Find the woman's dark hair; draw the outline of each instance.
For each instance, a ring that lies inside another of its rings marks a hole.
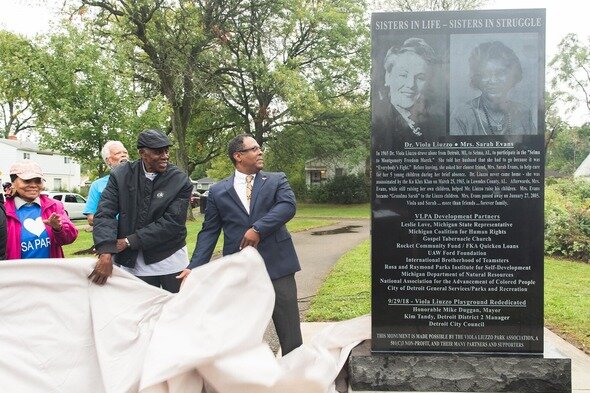
[[[519,59],[513,50],[501,42],[499,41],[492,41],[482,43],[475,47],[471,53],[469,60],[470,72],[470,85],[479,90],[479,85],[481,77],[481,68],[488,60],[499,60],[511,71],[513,78],[513,86],[522,80],[522,67]]]

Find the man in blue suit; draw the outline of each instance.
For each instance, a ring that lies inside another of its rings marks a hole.
[[[248,246],[255,247],[263,258],[275,291],[275,306],[272,314],[283,356],[302,344],[296,284],[294,274],[301,269],[291,237],[285,225],[295,214],[296,206],[295,197],[284,173],[262,172],[263,164],[263,152],[256,140],[246,133],[232,139],[228,145],[228,154],[235,168],[235,173],[212,186],[209,190],[204,221],[197,238],[197,243],[189,265],[178,277],[183,278],[189,274],[191,269],[209,262],[222,229],[224,233],[223,255],[232,254]]]

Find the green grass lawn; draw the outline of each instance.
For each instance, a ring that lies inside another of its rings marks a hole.
[[[545,262],[545,325],[553,331],[590,354],[590,264],[546,257]]]
[[[567,260],[562,260],[546,257],[545,262],[545,325],[568,341],[590,354],[590,264]],[[366,241],[343,256],[342,256],[313,300],[306,316],[306,321],[335,321],[347,319],[370,313],[370,286],[370,242]]]
[[[349,319],[366,314],[371,313],[370,260],[370,240],[366,240],[358,246],[341,257],[313,300],[306,316],[306,321],[335,321]]]
[[[336,218],[349,218],[353,219],[358,218],[364,218],[366,219],[370,218],[370,204],[365,204],[342,205],[330,204],[298,204],[296,217],[313,217]]]

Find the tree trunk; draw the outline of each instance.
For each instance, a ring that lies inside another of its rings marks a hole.
[[[190,174],[188,171],[189,165],[189,161],[186,142],[186,125],[181,121],[182,117],[180,108],[175,107],[173,113],[172,120],[171,118],[172,132],[177,142],[176,149],[176,162],[178,167],[182,170],[186,172],[190,180]],[[187,220],[194,221],[195,219],[190,203],[190,198],[187,213]]]

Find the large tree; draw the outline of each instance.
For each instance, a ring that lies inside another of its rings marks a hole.
[[[108,41],[115,51],[127,59],[129,69],[134,70],[134,76],[145,92],[157,93],[164,97],[170,110],[170,119],[168,131],[176,142],[176,163],[190,174],[196,165],[209,160],[219,154],[229,132],[236,126],[229,117],[224,115],[224,110],[212,97],[218,62],[217,58],[223,27],[229,17],[240,11],[238,0],[80,0],[82,6],[78,11],[83,13],[85,22],[92,28],[99,39]]]
[[[365,24],[363,3],[355,0],[329,0],[320,2],[305,0],[243,0],[244,12],[228,20],[223,48],[228,55],[222,57],[224,71],[221,76],[220,87],[224,101],[239,117],[245,131],[252,134],[260,144],[274,137],[288,126],[299,125],[312,129],[316,126],[321,128],[332,122],[332,131],[337,132],[337,119],[360,97],[366,97],[361,85],[362,76],[368,74],[368,31]]]
[[[51,35],[43,46],[45,53],[41,61],[42,69],[43,88],[38,89],[39,98],[44,104],[44,110],[39,116],[38,122],[44,126],[41,131],[42,145],[76,158],[80,162],[97,170],[97,175],[102,175],[108,170],[100,156],[101,147],[109,140],[121,140],[133,155],[136,133],[149,126],[156,127],[166,125],[167,111],[165,103],[156,99],[148,100],[134,86],[133,80],[123,73],[117,72],[121,64],[112,53],[90,38],[86,31],[70,27],[61,32]]]
[[[566,109],[570,112],[577,110],[582,106],[586,115],[590,115],[590,38],[586,41],[581,40],[574,34],[569,34],[559,43],[557,53],[551,61],[549,65],[555,73],[554,77],[551,81],[551,87],[556,95],[560,98]]]
[[[0,135],[5,138],[26,131],[32,131],[36,128],[37,108],[41,105],[38,96],[38,90],[40,85],[39,72],[39,56],[40,52],[37,46],[24,37],[5,31],[0,31],[0,124],[1,130]]]

